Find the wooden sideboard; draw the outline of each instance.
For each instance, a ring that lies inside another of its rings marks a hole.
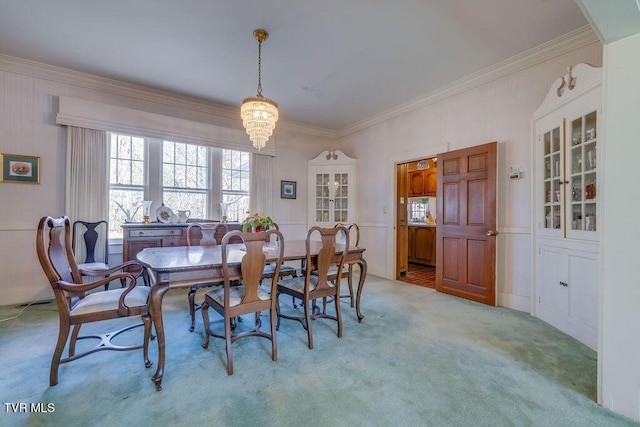
[[[190,221],[186,223],[175,224],[171,223],[167,224],[163,223],[155,222],[149,224],[137,223],[126,223],[122,225],[123,231],[123,262],[136,259],[136,255],[145,248],[158,247],[183,246],[187,246],[187,237],[186,232],[189,225],[193,223],[215,222],[217,221]],[[191,236],[192,244],[198,245],[201,237],[200,231],[196,229],[191,229]],[[225,224],[229,231],[234,230],[241,229],[242,224],[238,222]],[[219,245],[225,233],[221,230],[218,230],[214,236]]]

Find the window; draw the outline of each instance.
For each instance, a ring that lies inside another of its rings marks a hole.
[[[429,216],[432,216],[431,211],[434,207],[435,200],[427,198],[419,197],[421,198],[409,198],[408,210],[409,222],[425,223],[429,222]]]
[[[163,202],[174,210],[189,210],[191,218],[207,218],[210,187],[209,182],[209,148],[192,144],[162,141],[162,172]]]
[[[110,155],[109,230],[110,238],[122,238],[121,224],[128,221],[139,222],[143,221],[141,202],[145,200],[152,200],[151,221],[156,221],[155,210],[163,203],[174,211],[181,210],[189,210],[191,218],[216,219],[225,214],[230,221],[243,220],[249,207],[249,153],[185,143],[109,133]]]
[[[120,226],[123,222],[142,221],[142,213],[139,207],[144,197],[146,186],[145,161],[146,155],[145,150],[146,146],[143,138],[118,134],[110,134],[110,172],[109,213],[108,217],[109,225],[109,234],[113,237],[119,237],[123,234]]]
[[[249,208],[249,168],[250,158],[249,153],[230,150],[222,150],[222,214],[227,216],[230,221],[242,221],[247,215]]]

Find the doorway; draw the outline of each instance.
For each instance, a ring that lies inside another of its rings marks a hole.
[[[417,218],[410,211],[410,196],[437,196],[436,219],[433,230],[435,237],[434,252],[436,290],[490,305],[496,305],[495,266],[497,229],[496,231],[496,142],[453,151],[444,150],[437,157],[437,173],[433,192],[417,193],[411,184],[415,182],[425,185],[431,181],[418,177],[419,173],[408,170],[411,163],[399,161],[394,162],[395,184],[395,207],[396,217],[393,240],[396,251],[395,280],[403,280],[409,272],[410,252],[413,247],[410,243],[410,226]],[[414,257],[425,257],[424,253],[413,253]]]
[[[426,157],[419,159],[396,164],[396,211],[397,215],[396,234],[396,279],[406,283],[436,289],[436,226],[435,221],[437,182],[437,157]]]

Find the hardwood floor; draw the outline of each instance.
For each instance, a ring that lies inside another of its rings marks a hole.
[[[411,263],[409,263],[408,267],[408,271],[406,277],[400,280],[404,282],[420,286],[431,288],[435,288],[435,268]]]

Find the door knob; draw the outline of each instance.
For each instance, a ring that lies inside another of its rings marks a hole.
[[[486,236],[496,236],[500,233],[497,231],[493,230],[489,230],[486,232]]]

